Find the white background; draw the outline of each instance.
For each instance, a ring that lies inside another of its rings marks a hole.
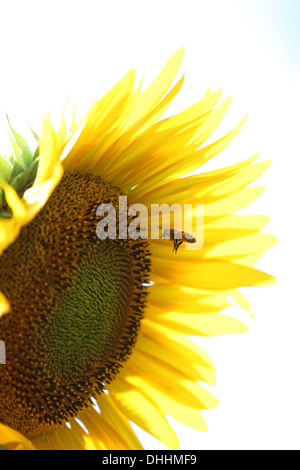
[[[279,237],[280,242],[259,261],[258,267],[276,276],[279,281],[276,285],[261,289],[244,289],[257,316],[254,320],[239,312],[238,316],[250,326],[247,335],[200,339],[200,344],[216,363],[218,386],[209,389],[221,400],[218,408],[203,413],[210,429],[207,434],[192,431],[172,421],[179,435],[182,449],[299,449],[299,359],[299,198],[299,112],[300,98],[299,85],[300,71],[299,48],[300,0],[198,0],[82,1],[20,1],[0,2],[0,153],[9,152],[6,112],[15,128],[29,137],[26,121],[38,130],[49,109],[53,117],[58,119],[67,96],[76,97],[79,110],[85,110],[96,99],[100,97],[132,67],[145,76],[144,85],[149,84],[174,52],[184,45],[186,53],[180,74],[186,73],[185,86],[170,112],[176,112],[200,99],[209,86],[213,91],[223,88],[223,99],[232,96],[230,109],[215,137],[227,132],[249,111],[249,116],[242,131],[225,152],[207,165],[207,169],[219,168],[261,152],[260,160],[273,158],[271,168],[260,179],[258,184],[268,187],[262,197],[244,212],[273,216],[266,230]],[[164,449],[162,444],[140,431],[143,445],[149,449]]]

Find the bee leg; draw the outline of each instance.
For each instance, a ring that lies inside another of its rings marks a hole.
[[[183,242],[183,240],[174,240],[173,253],[174,251],[176,255],[177,253],[177,252],[180,246]]]

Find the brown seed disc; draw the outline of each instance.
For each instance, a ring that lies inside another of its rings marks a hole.
[[[7,249],[0,258],[0,288],[11,304],[11,313],[0,317],[0,339],[6,343],[6,365],[0,366],[0,422],[20,431],[28,438],[33,438],[63,424],[87,406],[92,396],[103,391],[104,385],[112,380],[119,369],[129,356],[135,343],[146,302],[147,293],[144,284],[149,280],[150,262],[147,242],[142,240],[99,240],[96,235],[96,227],[99,220],[96,216],[96,210],[99,204],[108,203],[113,205],[118,213],[120,190],[102,181],[100,177],[79,173],[66,173],[62,180],[43,209],[29,225],[23,228],[16,242]]]

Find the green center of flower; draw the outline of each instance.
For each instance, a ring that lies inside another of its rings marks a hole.
[[[48,369],[53,377],[63,383],[68,380],[80,376],[81,371],[93,367],[94,360],[101,361],[110,353],[112,346],[117,345],[122,328],[127,316],[128,300],[131,294],[131,268],[128,255],[118,242],[114,245],[104,240],[98,247],[87,254],[81,262],[80,270],[75,274],[71,288],[59,294],[53,305],[48,325],[44,332],[44,339],[47,349]]]
[[[102,182],[100,178],[87,174],[70,173],[65,175],[44,208],[30,224],[23,228],[19,237],[1,256],[0,271],[0,282],[1,290],[10,302],[12,312],[0,318],[0,339],[6,343],[6,365],[0,366],[0,422],[20,431],[30,439],[62,425],[88,405],[90,398],[103,391],[105,384],[109,383],[129,356],[135,343],[146,302],[146,290],[144,286],[148,280],[150,265],[147,242],[140,240],[98,240],[96,233],[97,222],[96,211],[99,204],[106,203],[113,204],[118,214],[119,190]]]

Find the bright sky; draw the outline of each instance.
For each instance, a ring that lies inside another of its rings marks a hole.
[[[244,291],[252,303],[256,317],[254,321],[242,316],[251,329],[247,335],[240,337],[205,338],[199,342],[216,363],[218,385],[210,390],[221,400],[218,409],[204,413],[210,431],[204,435],[177,425],[182,449],[282,449],[299,448],[299,326],[299,221],[299,152],[300,4],[298,0],[196,0],[96,1],[55,1],[12,0],[0,4],[0,85],[0,137],[2,154],[9,151],[6,117],[7,111],[12,124],[20,133],[26,129],[26,120],[38,131],[49,109],[52,116],[58,119],[67,96],[76,97],[79,111],[83,112],[96,99],[100,97],[132,67],[137,68],[139,76],[145,75],[144,84],[149,84],[170,56],[183,45],[186,52],[181,72],[186,74],[185,88],[170,111],[175,112],[200,99],[209,86],[213,91],[223,88],[223,99],[232,96],[230,109],[215,137],[225,133],[248,112],[249,116],[241,133],[225,152],[209,163],[207,169],[218,168],[261,152],[260,160],[273,158],[272,166],[257,184],[267,187],[266,193],[246,212],[273,216],[267,231],[278,236],[281,242],[260,260],[258,267],[275,275],[281,282],[271,287]],[[149,449],[164,448],[156,440],[141,432],[144,445]]]

